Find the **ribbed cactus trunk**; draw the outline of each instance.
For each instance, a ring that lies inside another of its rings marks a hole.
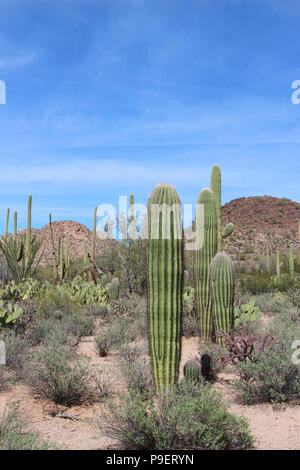
[[[13,232],[13,240],[16,241],[17,229],[17,211],[14,211],[14,217]]]
[[[213,300],[213,318],[216,332],[221,331],[229,332],[231,327],[233,326],[234,316],[234,286],[232,262],[227,254],[223,252],[216,254],[211,263],[210,270],[211,287]],[[222,344],[222,339],[217,336],[216,341]]]
[[[221,252],[222,250],[222,239],[221,216],[221,171],[219,166],[215,165],[212,169],[211,176],[211,190],[213,191],[214,195],[216,208],[217,226],[217,252]],[[230,233],[225,236],[228,236],[231,232]]]
[[[148,232],[147,255],[148,297],[148,312],[149,346],[153,377],[157,393],[167,390],[169,386],[176,383],[178,379],[181,350],[181,330],[183,283],[183,238],[181,204],[178,194],[172,185],[161,183],[154,188],[148,200]]]
[[[5,232],[4,239],[8,238],[7,237],[8,230],[9,220],[10,210],[8,207],[7,212],[6,219]]]
[[[196,384],[196,383],[200,382],[200,376],[201,372],[199,363],[195,360],[188,360],[184,366],[184,371],[183,369],[185,379],[188,381]]]
[[[204,220],[198,220],[196,215],[195,225],[196,231],[204,229],[204,242],[201,249],[195,250],[194,254],[195,258],[194,267],[195,289],[196,304],[200,336],[200,340],[208,343],[212,340],[213,330],[212,307],[212,298],[210,288],[210,283],[209,270],[211,261],[217,251],[217,221],[215,200],[213,190],[206,188],[200,192],[197,203],[204,205]],[[203,225],[201,228],[199,224]]]

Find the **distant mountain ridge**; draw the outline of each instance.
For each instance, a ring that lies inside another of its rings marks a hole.
[[[243,260],[252,259],[265,253],[267,241],[270,247],[270,254],[274,254],[278,248],[281,252],[287,252],[292,242],[295,252],[299,252],[298,220],[300,219],[300,204],[285,198],[279,198],[268,196],[260,196],[256,197],[243,197],[234,199],[221,207],[222,227],[229,222],[233,222],[235,226],[234,233],[223,241],[223,247],[234,260]],[[62,221],[53,223],[54,242],[57,247],[59,236],[66,241],[68,239],[71,258],[76,258],[84,256],[84,248],[90,249],[91,231],[83,224],[73,221]],[[32,229],[32,233],[36,233],[39,239],[43,239],[44,256],[43,264],[52,260],[52,255],[50,243],[50,233],[49,224],[40,229]],[[99,233],[100,237],[96,238],[96,255],[111,249],[118,241],[103,239],[103,233]],[[18,233],[24,232],[23,228]]]

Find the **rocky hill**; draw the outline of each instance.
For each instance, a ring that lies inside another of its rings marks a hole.
[[[265,253],[268,241],[270,248],[270,254],[275,254],[277,249],[284,253],[287,252],[291,243],[293,244],[295,252],[299,252],[298,220],[300,219],[300,204],[285,198],[277,198],[269,196],[251,197],[235,199],[224,205],[221,210],[223,226],[230,222],[235,223],[235,231],[231,236],[224,240],[224,250],[228,252],[234,259],[241,260],[257,258]]]
[[[54,243],[57,248],[60,237],[65,243],[66,248],[66,242],[68,239],[69,251],[72,260],[84,256],[85,247],[90,252],[91,237],[92,233],[86,226],[78,222],[68,221],[62,221],[58,222],[52,222]],[[32,234],[36,234],[38,239],[43,241],[42,247],[44,254],[41,264],[52,263],[52,253],[50,241],[50,228],[49,224],[40,229],[32,229]],[[98,232],[98,236],[96,239],[96,256],[112,248],[117,242],[113,240],[105,240],[102,232]],[[18,234],[24,233],[26,229],[21,229]]]

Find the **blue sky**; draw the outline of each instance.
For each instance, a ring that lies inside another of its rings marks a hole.
[[[6,105],[0,105],[0,230],[4,229],[6,208],[18,210],[20,225],[25,226],[27,195],[33,194],[33,226],[39,228],[48,223],[48,213],[52,212],[54,220],[77,220],[91,227],[94,206],[104,203],[117,204],[119,195],[134,193],[136,202],[144,203],[155,184],[165,181],[175,184],[183,203],[194,203],[200,190],[209,185],[211,167],[217,162],[221,167],[223,179],[223,203],[237,197],[268,194],[300,201],[300,105],[291,104],[292,82],[300,79],[299,40],[300,1],[294,0],[159,0],[0,0],[0,80],[5,81],[7,89]]]

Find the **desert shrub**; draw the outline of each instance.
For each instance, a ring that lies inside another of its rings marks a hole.
[[[32,343],[36,345],[44,342],[48,342],[51,338],[55,338],[59,344],[76,344],[82,336],[90,335],[93,331],[93,320],[92,316],[77,313],[71,314],[65,313],[60,310],[54,311],[51,318],[39,318],[35,323],[29,335]]]
[[[108,338],[109,342],[111,348],[119,348],[122,344],[131,342],[136,339],[137,335],[137,331],[133,327],[134,322],[132,318],[126,317],[115,317],[108,326],[105,332]]]
[[[284,294],[279,293],[275,293],[268,293],[262,294],[255,296],[255,302],[263,313],[270,314],[276,314],[289,307],[288,297]]]
[[[17,404],[12,402],[5,410],[0,420],[0,450],[59,450],[59,446],[48,441],[41,440],[38,433],[30,431],[29,428],[30,423],[20,417]]]
[[[60,310],[69,313],[80,312],[80,305],[79,300],[72,296],[68,290],[58,289],[58,286],[50,285],[48,288],[38,293],[35,300],[37,305],[39,314],[40,316],[51,317],[55,311]]]
[[[102,428],[105,434],[119,440],[124,448],[136,450],[210,450],[233,449],[248,449],[253,447],[254,440],[250,433],[246,420],[230,414],[222,402],[219,394],[206,385],[202,387],[183,382],[179,387],[174,387],[167,395],[159,397],[156,407],[152,393],[143,394],[135,390],[120,396],[117,403],[108,402],[109,412],[104,417],[105,424]]]
[[[131,390],[137,390],[142,393],[149,392],[152,388],[152,379],[150,367],[148,362],[143,358],[141,358],[142,350],[140,347],[134,346],[128,344],[121,346],[120,350],[121,362],[120,366],[122,374],[127,386]]]
[[[300,398],[300,381],[299,368],[291,362],[291,351],[287,354],[279,353],[275,350],[270,350],[261,354],[257,354],[255,358],[256,362],[244,362],[239,364],[239,368],[240,380],[235,383],[234,386],[240,394],[244,403],[249,404],[253,404],[261,402],[270,402],[275,403],[288,401],[294,398]]]
[[[79,404],[84,401],[89,401],[97,399],[97,392],[93,384],[93,378],[89,370],[87,362],[82,360],[76,360],[71,363],[68,362],[68,353],[62,346],[51,344],[42,348],[40,352],[35,354],[35,360],[32,361],[31,368],[28,374],[27,382],[37,394],[45,398],[49,398],[58,404],[69,406]]]
[[[0,392],[2,391],[6,384],[6,378],[4,373],[4,369],[2,365],[0,365]]]
[[[238,370],[240,378],[234,386],[240,393],[242,400],[246,403],[251,404],[261,402],[283,402],[300,398],[300,370],[298,365],[292,363],[292,343],[300,338],[300,325],[294,321],[292,316],[287,313],[285,315],[276,317],[269,328],[269,332],[275,339],[275,344],[262,353],[255,353],[251,362],[239,363]]]
[[[256,272],[249,274],[245,275],[244,277],[240,279],[240,285],[239,287],[242,292],[249,292],[253,295],[261,294],[267,292],[272,292],[276,290],[276,287],[274,283],[274,278],[272,273],[266,272]]]
[[[109,335],[106,331],[104,331],[94,337],[94,339],[98,353],[100,357],[104,357],[107,356],[108,353],[111,346],[111,343]]]
[[[6,365],[10,370],[14,371],[16,378],[22,380],[26,372],[26,367],[30,357],[29,350],[29,345],[25,338],[20,335],[16,334],[15,330],[7,331],[7,330],[1,335],[0,339],[5,342],[6,350]]]
[[[185,314],[183,315],[182,328],[182,332],[183,336],[188,337],[194,337],[199,335],[199,328],[196,315],[192,314]]]

